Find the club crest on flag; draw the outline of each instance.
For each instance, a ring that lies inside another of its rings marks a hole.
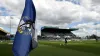
[[[29,20],[29,17],[26,17],[26,16],[25,17],[22,17],[22,19],[18,27],[18,32],[22,34],[28,35],[31,34],[31,25],[32,25],[32,23],[31,20]],[[23,19],[25,19],[23,20]],[[24,20],[26,20],[24,21]]]

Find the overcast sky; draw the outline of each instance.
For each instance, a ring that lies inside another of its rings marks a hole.
[[[36,21],[36,28],[38,29],[38,35],[40,31],[39,30],[42,26],[51,26],[65,28],[79,28],[79,30],[72,32],[78,36],[84,36],[94,34],[96,34],[100,36],[100,0],[72,0],[74,1],[68,0],[62,0],[64,1],[56,0],[33,0],[34,4],[36,8],[36,14],[37,12]],[[0,28],[2,28],[9,32],[10,30],[10,21],[11,23],[11,30],[12,28],[11,32],[14,33],[16,32],[17,28],[22,12],[24,8],[25,0],[0,0]]]

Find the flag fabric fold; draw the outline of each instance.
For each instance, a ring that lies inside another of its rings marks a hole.
[[[37,47],[37,40],[35,34],[35,27],[36,13],[35,7],[32,1],[33,0],[26,0],[25,5],[25,6],[21,19],[19,23],[15,37],[13,44],[13,49],[12,47],[14,56],[28,56],[30,51],[35,48]]]

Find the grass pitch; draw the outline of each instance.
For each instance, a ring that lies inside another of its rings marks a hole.
[[[64,46],[64,42],[60,41],[39,41],[39,46],[35,49],[30,52],[30,56],[100,56],[100,42],[97,42],[97,43],[94,41],[81,41],[83,42],[77,41],[72,41],[67,43],[69,44],[65,45]],[[0,41],[0,56],[13,56],[12,51],[12,45],[7,43],[12,43],[9,41],[4,41],[1,43]]]

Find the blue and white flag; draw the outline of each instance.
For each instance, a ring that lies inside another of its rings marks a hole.
[[[15,37],[13,45],[13,50],[14,56],[28,56],[29,52],[33,49],[37,47],[37,40],[35,36],[35,25],[36,15],[36,11],[33,3],[32,0],[26,0],[25,5],[25,6],[21,19],[19,24],[18,27]]]

